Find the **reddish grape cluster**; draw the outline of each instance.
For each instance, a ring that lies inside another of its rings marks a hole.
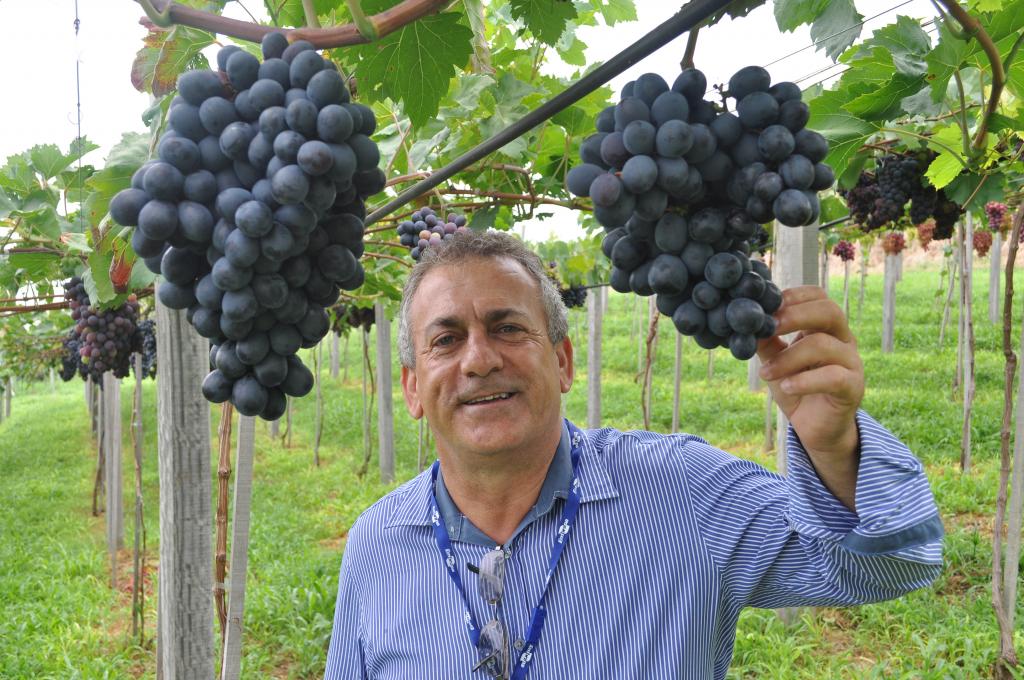
[[[918,239],[921,245],[922,249],[927,251],[930,243],[933,239],[936,225],[934,220],[928,220],[928,221],[918,226],[917,231]]]
[[[431,246],[436,247],[443,241],[451,239],[455,233],[468,231],[467,220],[465,216],[450,212],[444,222],[431,207],[423,207],[411,215],[409,220],[401,222],[398,227],[398,232],[402,245],[411,248],[411,256],[418,261],[426,249]]]
[[[585,286],[571,285],[567,285],[563,279],[560,273],[557,262],[553,261],[546,262],[546,274],[558,290],[563,303],[568,308],[573,308],[585,306],[587,295],[587,290]]]
[[[841,240],[833,247],[833,255],[838,256],[842,261],[847,262],[855,259],[855,246],[850,242],[845,240]]]
[[[885,253],[889,255],[896,255],[902,252],[906,246],[906,241],[904,235],[900,232],[889,232],[882,240],[882,246]]]
[[[113,371],[116,378],[128,377],[130,366],[130,357],[137,344],[137,322],[139,306],[134,294],[127,301],[116,309],[103,310],[91,304],[83,282],[79,277],[74,277],[65,284],[65,299],[69,300],[72,319],[76,321],[73,332],[79,344],[78,348],[81,364],[78,372],[84,376],[91,375],[94,381],[100,383],[104,372]]]
[[[1007,213],[1007,206],[1001,202],[991,201],[985,204],[985,212],[988,219],[989,229],[994,232],[1002,230],[1005,217]]]
[[[975,251],[979,257],[984,257],[988,254],[993,242],[993,235],[991,231],[981,229],[974,232],[973,237],[973,246]]]

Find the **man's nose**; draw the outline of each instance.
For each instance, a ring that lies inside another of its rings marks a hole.
[[[464,347],[463,362],[463,372],[467,375],[484,377],[496,370],[500,370],[503,364],[501,355],[494,343],[495,341],[485,329],[472,329],[468,335]]]

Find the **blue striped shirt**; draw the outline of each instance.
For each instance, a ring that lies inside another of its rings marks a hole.
[[[788,438],[788,478],[776,475],[754,463],[731,456],[693,435],[586,430],[579,470],[583,497],[575,529],[547,593],[548,616],[530,674],[531,680],[569,678],[725,678],[732,654],[737,620],[743,606],[851,605],[894,598],[933,582],[941,570],[942,525],[920,462],[887,430],[860,411],[860,462],[856,491],[856,515],[825,490],[792,428]],[[335,617],[324,680],[487,677],[471,671],[478,659],[463,622],[464,604],[440,560],[429,520],[430,475],[426,471],[381,499],[360,516],[351,529],[342,561]],[[505,589],[500,612],[514,646],[527,630],[528,619],[542,589],[561,507],[564,447],[561,443],[537,504],[506,547]],[[495,546],[463,517],[463,525],[450,533],[474,616],[482,623],[493,617],[492,609],[476,594],[476,576],[467,568]],[[449,497],[445,520],[450,529],[460,519]]]

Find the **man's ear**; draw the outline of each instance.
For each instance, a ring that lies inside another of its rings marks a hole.
[[[555,351],[559,366],[560,386],[562,394],[568,393],[574,381],[574,349],[570,339],[567,335],[562,341],[555,346]]]
[[[417,420],[423,417],[424,412],[418,396],[417,381],[415,370],[402,365],[401,372],[401,380],[403,395],[407,406],[407,410],[413,418]]]

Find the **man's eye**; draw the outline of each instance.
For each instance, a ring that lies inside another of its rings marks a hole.
[[[454,335],[443,335],[436,339],[434,344],[441,347],[451,345],[454,341]]]
[[[517,326],[509,324],[499,326],[499,332],[504,333],[512,333],[519,332],[521,329]]]

